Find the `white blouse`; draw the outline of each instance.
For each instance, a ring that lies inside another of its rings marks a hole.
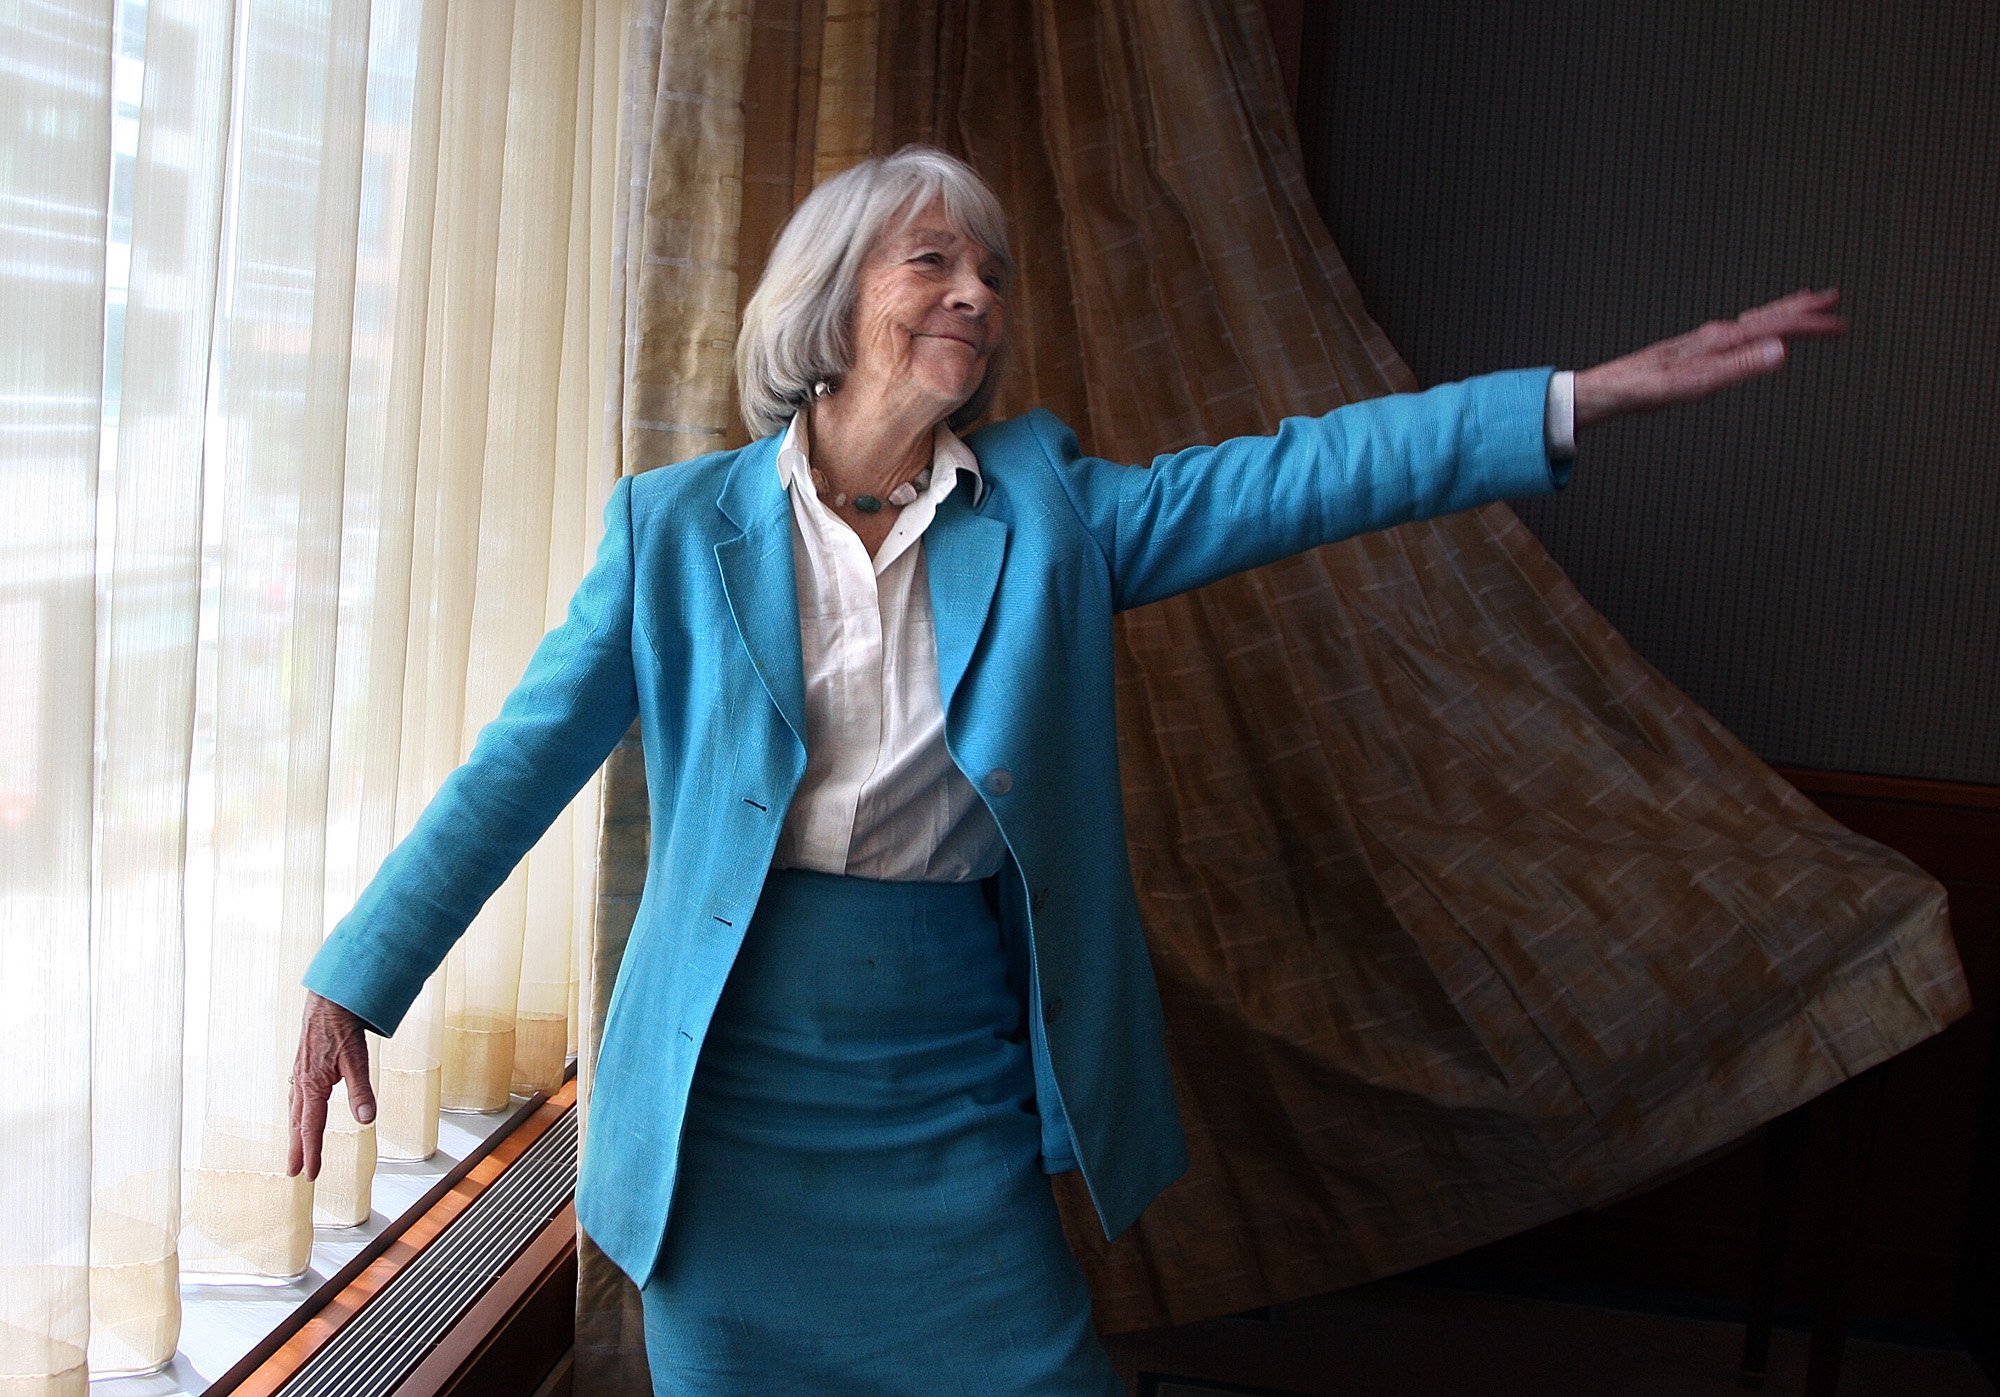
[[[857,534],[817,497],[795,417],[781,445],[776,467],[791,498],[809,761],[780,833],[774,865],[895,881],[973,882],[997,872],[1006,849],[998,826],[946,750],[933,617],[921,539],[941,502],[962,485],[978,495],[984,484],[976,458],[947,427],[936,428],[930,486],[900,516],[873,559]],[[1559,371],[1552,380],[1545,407],[1545,433],[1552,456],[1564,460],[1574,455],[1573,374]]]
[[[872,560],[859,536],[818,498],[794,419],[778,454],[778,470],[791,499],[807,733],[807,766],[782,828],[773,865],[895,881],[973,882],[998,871],[1006,848],[996,823],[946,750],[932,607],[920,538],[953,489],[981,490],[983,482],[975,456],[942,424],[935,433],[931,484],[901,514]]]

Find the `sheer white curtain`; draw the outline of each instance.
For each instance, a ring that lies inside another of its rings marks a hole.
[[[344,1117],[317,1192],[286,1176],[286,1082],[303,995],[297,979],[318,943],[496,706],[587,564],[613,469],[603,421],[620,0],[20,0],[0,15],[0,843],[0,1019],[11,1079],[0,1095],[0,1394],[81,1392],[89,1374],[150,1368],[173,1355],[181,1276],[279,1278],[305,1269],[313,1226],[366,1219],[374,1157],[431,1153],[439,1106],[492,1110],[515,1088],[553,1086],[574,1039],[576,941],[590,905],[594,798],[580,800],[493,901],[393,1041],[375,1046],[381,1117],[366,1130]]]

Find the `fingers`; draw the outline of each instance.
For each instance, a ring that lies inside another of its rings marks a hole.
[[[1784,339],[1773,337],[1751,341],[1717,358],[1710,380],[1703,388],[1704,394],[1774,372],[1786,362],[1788,351]]]
[[[309,995],[289,1088],[289,1112],[290,1136],[286,1174],[295,1177],[304,1171],[309,1180],[317,1177],[321,1136],[320,1130],[308,1130],[309,1100],[314,1094],[321,1034],[313,1012],[313,997]],[[319,1108],[319,1119],[323,1131],[325,1086],[317,1089],[322,1098]]]
[[[309,993],[291,1087],[291,1134],[287,1166],[289,1175],[316,1179],[321,1167],[330,1096],[336,1083],[346,1083],[352,1115],[361,1125],[372,1122],[377,1111],[369,1076],[365,1024],[347,1009]]]
[[[290,1088],[290,1107],[289,1120],[290,1124],[287,1175],[296,1178],[304,1166],[304,1152],[300,1129],[300,1095],[295,1075]]]
[[[1785,338],[1830,338],[1844,333],[1848,326],[1845,318],[1832,313],[1841,296],[1837,287],[1822,290],[1803,290],[1741,313],[1734,322],[1746,336],[1779,336]]]
[[[1782,314],[1798,311],[1826,311],[1838,304],[1840,297],[1838,288],[1802,289],[1743,312],[1737,319],[1770,314]]]
[[[350,1111],[357,1122],[366,1125],[374,1120],[376,1109],[369,1073],[365,1033],[357,1029],[342,1055],[341,1063],[343,1079],[347,1088]]]
[[[330,1082],[309,1083],[301,1082],[295,1085],[295,1094],[301,1097],[295,1146],[301,1151],[304,1174],[308,1180],[316,1180],[321,1166]]]
[[[1703,392],[1709,392],[1776,371],[1789,360],[1789,340],[1837,338],[1849,328],[1845,318],[1831,313],[1841,297],[1837,287],[1818,290],[1804,289],[1747,311],[1727,323],[1730,333],[1712,338],[1710,348],[1716,359]]]
[[[309,1070],[312,1034],[310,1018],[302,1032],[289,1084],[289,1114],[290,1134],[287,1167],[288,1176],[296,1177],[306,1168],[308,1145],[304,1131],[305,1103],[311,1074]],[[316,1158],[317,1140],[315,1136],[312,1146]]]
[[[1840,294],[1837,288],[1827,288],[1823,290],[1801,290],[1741,312],[1735,319],[1740,322],[1753,322],[1769,319],[1779,319],[1800,315],[1829,313],[1839,302]]]
[[[1834,338],[1846,332],[1846,319],[1832,312],[1841,297],[1837,288],[1799,291],[1744,312],[1732,319],[1710,321],[1695,329],[1576,375],[1574,408],[1579,429],[1626,414],[1651,412],[1670,405],[1698,400],[1722,389],[1774,372],[1788,361],[1791,340]]]
[[[1698,352],[1663,359],[1649,366],[1652,371],[1641,376],[1642,387],[1635,395],[1639,412],[1695,401],[1726,388],[1775,372],[1785,363],[1789,352],[1784,340],[1776,336],[1751,338],[1717,336]]]

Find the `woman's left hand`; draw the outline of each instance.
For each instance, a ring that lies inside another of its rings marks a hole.
[[[1695,330],[1578,373],[1575,379],[1575,421],[1578,429],[1624,414],[1650,412],[1669,405],[1697,400],[1726,387],[1774,372],[1787,358],[1789,340],[1839,337],[1847,331],[1847,320],[1832,313],[1840,298],[1837,288],[1804,290],[1747,311],[1730,320],[1711,321]]]

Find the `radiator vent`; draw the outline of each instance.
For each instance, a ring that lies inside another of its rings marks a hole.
[[[565,1112],[539,1139],[281,1389],[279,1397],[378,1397],[389,1393],[435,1348],[449,1330],[572,1197],[576,1180],[577,1134],[575,1110]]]

